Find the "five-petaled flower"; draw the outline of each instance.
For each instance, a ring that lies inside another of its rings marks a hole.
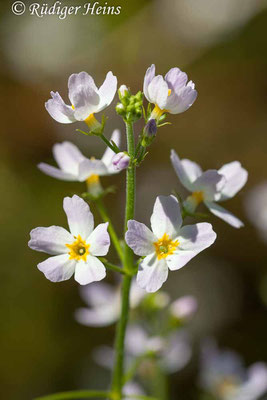
[[[99,161],[93,157],[90,159],[86,158],[75,145],[69,142],[64,142],[55,144],[52,149],[54,157],[59,167],[59,168],[43,163],[38,164],[39,169],[46,174],[55,178],[66,181],[76,181],[81,182],[86,181],[89,186],[99,185],[99,176],[104,176],[114,174],[120,171],[114,167],[112,161],[115,153],[108,147]],[[110,139],[118,146],[120,145],[120,131],[115,129]]]
[[[244,186],[247,180],[248,173],[241,165],[238,161],[235,161],[224,165],[218,170],[208,170],[204,172],[198,164],[187,159],[180,160],[174,149],[171,152],[171,161],[175,171],[180,181],[185,188],[192,193],[186,200],[184,204],[185,209],[190,212],[194,212],[197,206],[202,202],[207,206],[210,212],[236,228],[242,227],[243,223],[231,213],[216,203],[231,198]]]
[[[51,92],[52,99],[50,99],[44,104],[49,114],[58,122],[66,124],[78,121],[84,121],[91,130],[99,129],[101,125],[93,115],[103,110],[113,101],[117,88],[117,79],[111,71],[107,73],[106,78],[101,87],[98,89],[92,77],[84,71],[70,76],[68,81],[69,97],[71,105],[66,105],[58,92]]]
[[[151,225],[152,231],[143,224],[134,220],[128,221],[128,230],[125,237],[128,245],[137,255],[145,257],[140,264],[137,276],[137,283],[148,292],[154,292],[158,290],[166,280],[168,276],[168,269],[172,270],[176,270],[181,268],[200,252],[211,245],[216,240],[216,234],[209,223],[199,223],[194,225],[182,226],[182,219],[179,202],[173,195],[169,196],[161,196],[157,197],[151,219]]]
[[[47,279],[53,282],[63,281],[69,279],[73,274],[76,281],[82,285],[101,280],[106,276],[106,271],[104,265],[97,257],[107,255],[110,244],[110,239],[107,231],[108,223],[99,224],[94,230],[94,219],[88,204],[75,194],[72,198],[68,197],[64,198],[63,207],[67,216],[70,232],[63,228],[58,226],[40,227],[33,229],[30,234],[31,238],[29,242],[29,247],[34,250],[50,254],[53,256],[38,264],[38,269],[43,272]]]
[[[155,76],[155,65],[153,64],[147,69],[144,80],[143,90],[147,100],[155,105],[150,117],[151,118],[158,120],[162,114],[168,112],[172,114],[177,114],[186,111],[194,102],[197,96],[197,92],[195,89],[195,84],[191,81],[187,82],[188,80],[187,74],[183,72],[177,67],[170,69],[164,78],[160,75]]]

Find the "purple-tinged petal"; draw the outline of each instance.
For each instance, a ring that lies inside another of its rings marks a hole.
[[[166,105],[168,94],[168,86],[161,75],[158,75],[153,78],[151,82],[148,86],[149,101],[154,104],[158,105],[158,107],[162,110],[166,109]]]
[[[33,229],[30,233],[31,238],[28,244],[31,249],[38,251],[47,253],[52,255],[56,255],[63,254],[68,252],[68,247],[67,249],[66,244],[71,244],[74,240],[73,236],[69,232],[63,228],[58,226],[52,226],[48,227],[40,227]]]
[[[238,161],[234,161],[223,166],[218,170],[218,173],[224,176],[226,180],[225,184],[222,189],[220,193],[216,197],[216,201],[226,200],[233,197],[237,192],[241,190],[244,185],[246,184],[248,176],[248,172],[244,169]]]
[[[147,70],[145,75],[143,87],[143,91],[147,100],[150,102],[152,102],[149,96],[148,89],[148,87],[152,80],[155,76],[155,66],[153,63]]]
[[[45,107],[48,112],[53,119],[60,123],[64,123],[67,124],[75,122],[76,120],[74,116],[74,111],[71,106],[66,105],[61,97],[58,92],[51,92],[51,95],[52,99],[50,99],[45,103]]]
[[[65,212],[67,216],[70,231],[76,238],[79,234],[84,240],[89,236],[93,230],[94,226],[94,220],[93,215],[90,210],[89,205],[82,199],[79,196],[75,195],[72,197],[65,197],[63,203],[63,207]]]
[[[193,188],[195,192],[203,192],[204,200],[211,201],[209,200],[213,200],[216,196],[222,189],[225,184],[225,180],[224,176],[220,174],[215,170],[206,170],[200,177],[196,179],[193,185]]]
[[[47,279],[53,282],[58,282],[67,280],[71,278],[74,273],[76,263],[75,260],[70,260],[68,254],[59,255],[55,256],[49,258],[43,262],[38,264],[37,266],[40,271],[43,272]]]
[[[90,244],[89,250],[90,254],[94,255],[95,256],[105,256],[108,252],[110,244],[110,238],[107,230],[108,228],[108,221],[107,223],[103,223],[98,225],[89,236],[86,240],[87,243]]]
[[[154,252],[155,250],[153,243],[157,241],[157,239],[150,229],[146,227],[143,223],[138,222],[134,220],[128,220],[128,230],[126,233],[125,238],[126,242],[130,248],[134,251],[134,253],[140,256],[145,256]]]
[[[109,106],[113,99],[116,93],[117,87],[117,77],[113,75],[114,74],[110,71],[109,71],[106,76],[105,80],[100,88],[99,87],[98,93],[100,97],[100,100],[98,108],[95,112],[99,112],[106,108],[108,106]]]
[[[232,226],[236,228],[240,228],[244,226],[243,222],[240,220],[227,210],[219,205],[213,202],[209,201],[204,201],[205,204],[208,208],[211,213],[220,218]]]
[[[77,181],[78,179],[78,177],[69,173],[63,171],[57,168],[45,163],[39,163],[37,166],[42,172],[54,178],[66,181]]]
[[[76,265],[74,278],[79,284],[84,285],[97,281],[99,281],[105,278],[106,274],[106,270],[102,262],[97,258],[93,256],[89,255],[88,254],[86,262],[80,260]]]
[[[144,258],[144,259],[139,266],[139,269],[137,275],[137,284],[148,292],[155,292],[160,289],[163,284],[167,279],[168,275],[168,267],[166,262],[163,258],[159,260],[155,254],[151,254]]]
[[[173,167],[181,183],[188,191],[193,192],[195,187],[191,184],[195,181],[192,180],[192,168],[191,168],[187,170],[186,165],[187,167],[186,163],[183,163],[180,159],[177,154],[174,150],[171,150],[171,156],[170,156]]]
[[[155,202],[152,216],[151,217],[151,224],[152,230],[158,239],[162,237],[165,234],[169,235],[172,238],[177,236],[180,228],[182,224],[182,219],[179,202],[178,202],[177,198],[172,195],[170,196],[158,196]]]
[[[176,91],[180,90],[181,88],[185,86],[188,80],[187,74],[186,73],[181,71],[179,68],[175,67],[176,68],[171,68],[165,76],[165,80],[166,80],[170,89]]]

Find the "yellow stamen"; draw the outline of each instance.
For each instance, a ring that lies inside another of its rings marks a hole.
[[[156,103],[155,106],[151,114],[151,117],[150,118],[154,119],[159,120],[159,119],[163,113],[165,113],[169,111],[165,109],[161,110],[163,109],[160,109],[160,108]],[[172,91],[171,89],[168,89],[168,95],[169,97]]]
[[[75,106],[73,105],[71,106],[73,110],[75,110]]]
[[[99,175],[94,174],[92,175],[88,178],[87,179],[86,181],[87,185],[98,184],[100,182]]]
[[[171,89],[168,89],[168,96],[170,96],[172,91]]]
[[[234,377],[228,376],[230,377],[227,377],[221,382],[217,385],[216,391],[220,397],[226,397],[228,396],[235,391],[238,385],[237,379]]]
[[[70,257],[69,258],[70,260],[74,259],[78,261],[81,260],[86,261],[87,257],[89,254],[89,250],[90,244],[88,244],[82,239],[80,235],[76,236],[78,237],[75,237],[76,240],[71,244],[66,244],[66,246],[69,250],[70,248],[70,252],[68,253]]]
[[[196,205],[200,204],[203,201],[204,197],[204,196],[202,191],[195,191],[197,192],[193,192],[192,195],[193,198],[196,203]]]
[[[172,241],[174,240],[170,239],[169,235],[165,233],[157,242],[154,242],[154,244],[156,251],[157,257],[159,260],[167,257],[168,256],[173,254],[176,249],[179,245],[179,244],[178,240]]]

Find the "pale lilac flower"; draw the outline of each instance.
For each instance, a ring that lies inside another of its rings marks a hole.
[[[87,308],[79,308],[75,313],[75,319],[80,323],[87,326],[101,327],[111,325],[119,319],[121,307],[121,303],[120,286],[112,287],[114,286],[104,283],[95,283],[81,288],[81,296],[88,306]],[[135,281],[132,282],[130,294],[130,308],[135,309],[141,302],[146,294],[144,290],[137,286]]]
[[[155,107],[151,114],[150,118],[158,120],[163,113],[168,112],[172,114],[177,114],[186,111],[194,102],[197,96],[197,92],[195,89],[195,84],[191,81],[188,82],[187,74],[183,72],[178,68],[172,68],[165,76],[159,75],[155,76],[155,65],[153,64],[147,69],[144,80],[143,91],[147,100],[155,105]]]
[[[259,398],[265,393],[267,392],[267,364],[260,362],[254,364],[247,369],[245,369],[243,362],[239,355],[232,351],[226,350],[220,351],[212,340],[204,344],[202,351],[200,384],[205,390],[220,400],[255,400]]]
[[[117,79],[111,71],[107,73],[106,78],[101,87],[97,88],[92,77],[84,71],[77,74],[73,74],[69,77],[68,84],[70,105],[66,105],[58,92],[51,92],[52,99],[50,99],[44,104],[49,114],[58,122],[66,124],[72,123],[78,121],[83,121],[88,125],[89,129],[96,129],[101,126],[94,116],[94,114],[104,110],[112,101],[115,95],[117,88]]]
[[[63,207],[67,217],[70,232],[63,228],[58,226],[40,227],[33,229],[30,234],[31,238],[28,244],[31,249],[50,254],[53,256],[37,265],[38,269],[43,272],[47,279],[53,282],[63,281],[71,278],[73,274],[76,281],[82,285],[101,280],[106,276],[106,271],[104,265],[97,257],[100,256],[105,256],[108,252],[110,244],[110,239],[107,231],[108,223],[99,224],[94,230],[94,219],[88,204],[82,199],[75,194],[72,198],[68,197],[64,197]]]
[[[211,213],[222,219],[233,227],[238,228],[242,227],[243,223],[231,213],[219,205],[217,202],[224,201],[233,197],[246,183],[248,174],[238,161],[235,161],[224,165],[218,170],[208,170],[204,172],[198,164],[187,159],[180,160],[174,149],[171,152],[171,161],[175,171],[180,181],[185,188],[193,194],[188,197],[184,203],[184,208],[190,212],[194,212],[197,206],[202,202],[207,206]]]
[[[130,158],[128,154],[124,152],[119,152],[113,156],[112,163],[115,170],[120,171],[124,169],[128,168],[130,162]]]
[[[191,357],[192,352],[188,337],[184,331],[177,331],[172,333],[165,337],[157,336],[149,336],[143,328],[137,325],[130,325],[128,328],[126,333],[125,346],[127,354],[135,358],[147,355],[152,355],[156,356],[161,367],[168,373],[173,373],[183,368],[187,364]]]
[[[216,234],[209,223],[199,223],[194,225],[182,226],[182,219],[180,207],[177,199],[172,196],[161,196],[157,197],[151,219],[151,223],[152,231],[142,223],[132,220],[128,221],[128,230],[125,237],[128,245],[138,256],[146,257],[140,262],[137,278],[138,285],[149,292],[156,292],[168,278],[168,268],[172,271],[180,269],[190,261],[195,256],[200,252],[210,246],[216,240]]]
[[[126,358],[125,356],[126,365],[129,369],[133,361],[133,360],[140,357],[156,359],[160,366],[166,373],[170,374],[182,369],[189,361],[192,355],[192,351],[189,338],[185,331],[176,331],[165,337],[155,336],[149,336],[143,328],[137,325],[131,325],[127,327],[125,342]],[[93,355],[96,362],[101,366],[108,369],[113,369],[114,353],[114,349],[108,346],[102,346],[95,350]]]
[[[46,174],[55,178],[66,181],[75,181],[79,182],[88,181],[88,183],[97,182],[100,175],[101,176],[105,176],[120,172],[113,167],[112,160],[115,153],[108,147],[100,160],[96,159],[93,157],[90,159],[84,156],[80,151],[77,146],[67,141],[62,143],[58,143],[54,145],[52,151],[59,168],[43,163],[38,164],[39,169]],[[118,147],[120,144],[120,130],[114,130],[111,139]]]
[[[191,318],[193,314],[197,311],[198,304],[196,298],[193,296],[188,295],[179,298],[173,302],[172,303],[169,308],[170,312],[172,316],[180,321],[181,320],[187,320]]]
[[[245,200],[245,207],[248,217],[253,225],[257,228],[261,238],[267,243],[267,181],[265,181],[260,184],[254,187],[248,194]]]
[[[130,400],[139,400],[133,396],[137,395],[139,399],[141,398],[138,396],[145,396],[145,392],[144,391],[140,385],[133,381],[126,383],[123,388],[123,392],[124,396],[128,396],[132,399]]]

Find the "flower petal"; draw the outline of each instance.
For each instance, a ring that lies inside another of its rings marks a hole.
[[[157,238],[161,238],[165,233],[172,237],[177,236],[179,230],[182,224],[182,219],[179,202],[173,195],[169,196],[158,196],[155,202],[152,216],[151,217],[151,225],[153,233],[155,234]]]
[[[213,202],[209,201],[204,201],[205,204],[208,208],[210,212],[223,220],[232,226],[236,228],[239,228],[244,226],[243,222],[240,220],[227,210],[219,205]]]
[[[244,169],[238,161],[234,161],[223,166],[218,170],[218,173],[224,176],[226,180],[226,182],[222,189],[221,193],[216,197],[216,201],[226,200],[233,197],[242,187],[246,184],[248,176],[248,172]]]
[[[128,230],[126,233],[125,238],[127,245],[133,250],[135,254],[141,256],[145,256],[154,252],[155,248],[153,244],[157,239],[148,227],[142,223],[138,222],[134,220],[128,220]]]
[[[61,97],[58,92],[51,92],[51,95],[52,99],[50,99],[45,103],[45,107],[48,112],[52,118],[53,118],[58,122],[67,124],[75,122],[76,120],[74,116],[74,112],[71,106],[66,105]]]
[[[149,98],[148,87],[149,85],[155,76],[155,66],[153,63],[147,70],[144,78],[143,91],[147,100],[152,103],[154,101],[151,101],[150,96]]]
[[[110,306],[103,306],[103,307],[95,309],[81,308],[75,311],[75,317],[76,321],[83,325],[87,326],[100,327],[104,327],[112,324],[117,321],[117,320],[119,316],[119,308],[116,310]]]
[[[57,168],[45,163],[39,163],[37,166],[42,172],[54,178],[66,181],[77,181],[78,179],[78,177],[74,175],[63,171]]]
[[[197,178],[193,185],[194,191],[199,191],[203,192],[205,200],[210,201],[208,200],[213,200],[216,196],[222,189],[222,188],[225,184],[225,180],[224,176],[220,174],[215,170],[206,170],[201,176]]]
[[[112,158],[113,158],[115,153],[108,147],[107,147],[101,159],[101,160],[106,166],[110,173],[114,173],[118,172],[114,169],[112,162]],[[121,134],[119,130],[117,129],[115,129],[112,134],[111,138],[109,139],[112,141],[119,147],[120,147],[121,138]]]
[[[199,223],[194,225],[189,225],[182,227],[177,238],[179,244],[177,249],[174,254],[171,255],[166,258],[167,263],[170,270],[177,270],[181,268],[185,265],[194,257],[199,253],[205,249],[213,244],[215,240],[217,235],[213,230],[211,224],[207,223]]]
[[[99,87],[98,93],[100,97],[100,101],[99,103],[98,110],[94,112],[99,112],[106,108],[112,101],[116,93],[117,87],[117,77],[113,75],[114,74],[110,71],[109,71],[106,76],[105,80],[100,88]]]
[[[70,279],[74,272],[76,263],[75,260],[70,260],[68,254],[59,255],[55,256],[49,258],[43,262],[38,264],[37,266],[40,271],[43,272],[47,279],[53,282],[57,282],[64,281]]]
[[[86,262],[85,262],[81,260],[76,264],[75,272],[75,276],[74,277],[76,281],[82,285],[84,285],[88,284],[92,282],[99,281],[105,278],[106,274],[106,270],[102,262],[97,258],[93,256],[89,255],[88,254],[87,258]]]
[[[187,170],[187,164],[182,162],[175,151],[171,149],[171,154],[170,158],[174,169],[181,183],[188,191],[193,192],[195,187],[191,184],[193,183],[192,176],[192,166],[191,168]]]
[[[89,236],[86,241],[86,242],[90,244],[90,249],[89,247],[90,254],[94,255],[95,256],[103,256],[107,254],[109,249],[110,243],[110,237],[108,232],[107,231],[109,222],[106,223],[103,223],[98,225]]]
[[[53,255],[63,254],[68,252],[68,247],[67,249],[66,244],[71,244],[74,240],[73,236],[69,232],[63,228],[58,226],[51,226],[49,227],[40,227],[33,229],[30,233],[31,238],[28,244],[31,249],[38,251],[47,253]]]
[[[63,203],[63,207],[67,217],[70,230],[73,235],[76,236],[80,235],[84,241],[88,237],[93,230],[94,226],[94,220],[93,215],[90,210],[89,205],[82,199],[79,196],[75,195],[71,198],[69,197],[65,197]]]
[[[78,175],[79,177],[79,181],[84,181],[91,176],[94,175],[104,176],[109,175],[109,172],[106,166],[103,162],[102,160],[94,160],[86,159],[80,163],[79,166],[79,171]]]
[[[267,392],[267,365],[262,362],[257,362],[251,366],[248,370],[248,377],[247,381],[240,386],[235,393],[235,400],[255,400],[259,398]]]
[[[74,107],[74,115],[77,120],[82,121],[86,119],[89,115],[97,111],[100,100],[100,98],[98,94],[98,90],[96,86],[92,77],[85,72],[81,72],[77,74],[72,74],[69,78],[68,84],[69,90],[69,97],[71,102]]]
[[[161,110],[165,109],[166,104],[168,95],[168,86],[161,75],[159,75],[154,77],[148,86],[148,89],[149,101],[154,104],[157,104],[158,106]]]
[[[186,73],[181,71],[179,68],[175,67],[176,68],[171,68],[165,76],[165,80],[167,81],[169,88],[173,91],[177,91],[186,85],[188,78]]]
[[[164,259],[158,260],[155,254],[151,254],[144,258],[144,259],[141,263],[137,275],[137,284],[148,292],[155,292],[160,289],[163,283],[167,280],[168,274],[168,269],[167,264]]]
[[[98,282],[87,286],[83,286],[80,290],[80,294],[85,303],[87,303],[88,306],[96,308],[96,307],[100,307],[105,304],[108,303],[112,302],[116,296],[116,290],[109,284],[102,282]]]
[[[52,148],[54,158],[59,166],[63,171],[77,176],[78,172],[79,163],[85,159],[86,159],[80,151],[77,146],[76,146],[70,142],[64,141],[66,142],[54,144],[53,149]]]
[[[173,91],[167,100],[167,104],[166,107],[168,111],[172,114],[177,114],[181,113],[185,111],[191,107],[195,101],[197,97],[197,92],[192,86],[188,84],[188,85],[181,89],[177,92]]]

